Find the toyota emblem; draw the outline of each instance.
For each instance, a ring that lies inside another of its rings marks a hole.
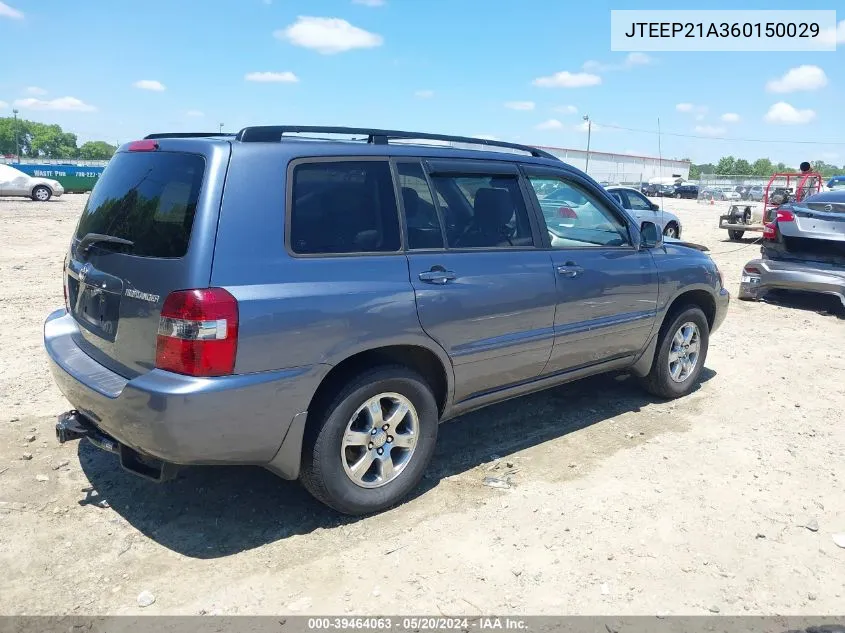
[[[78,275],[79,281],[84,283],[85,280],[90,271],[91,267],[90,263],[86,263],[79,271]]]
[[[833,205],[831,204],[827,204],[824,208],[825,211],[829,212],[833,211]]]

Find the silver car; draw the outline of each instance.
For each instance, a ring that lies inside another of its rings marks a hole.
[[[50,179],[31,176],[9,165],[0,164],[0,196],[7,196],[28,197],[35,201],[45,202],[54,197],[58,197],[64,194],[64,188],[58,181]]]
[[[813,195],[800,202],[781,206],[775,212],[775,219],[765,227],[761,258],[750,261],[743,269],[739,295],[741,299],[760,299],[770,290],[796,290],[826,294],[838,297],[845,307],[845,191],[831,191]]]
[[[638,190],[631,187],[615,186],[605,188],[617,202],[640,222],[647,221],[656,223],[666,237],[680,238],[682,226],[679,218],[672,213],[661,209],[660,205],[652,202]]]

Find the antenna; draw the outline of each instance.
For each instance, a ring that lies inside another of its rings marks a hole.
[[[658,150],[659,168],[660,178],[662,179],[663,168],[662,163],[662,154],[661,131],[660,120],[658,116],[657,120],[658,136]],[[665,229],[664,225],[665,221],[664,209],[665,211],[664,197],[666,196],[660,195],[661,221],[661,232]]]

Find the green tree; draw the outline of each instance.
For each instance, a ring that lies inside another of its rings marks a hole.
[[[75,158],[78,152],[76,135],[65,131],[57,124],[50,125],[41,123],[31,123],[32,132],[31,143],[31,156],[50,158]]]
[[[735,167],[736,161],[733,156],[729,156],[725,157],[722,157],[718,162],[715,170],[717,175],[730,175],[735,174]]]
[[[827,164],[826,162],[820,160],[811,162],[813,170],[820,173],[824,178],[828,178],[835,175],[839,174],[842,170],[835,165],[831,164]]]
[[[792,171],[796,171],[789,168],[785,163],[781,162],[779,162],[775,167],[776,172],[779,173],[784,173]]]
[[[764,177],[769,177],[774,173],[775,167],[769,158],[759,158],[752,164],[752,172],[755,176]]]
[[[19,143],[21,156],[30,154],[31,132],[30,128],[31,122],[19,118],[16,122],[13,117],[4,117],[0,119],[0,155],[14,155],[16,152],[16,147]],[[16,135],[18,143],[16,145]]]
[[[111,158],[115,152],[117,148],[103,141],[88,141],[79,148],[78,157],[85,160],[107,160]]]
[[[694,180],[698,180],[701,176],[701,172],[698,165],[690,163],[689,179]],[[689,160],[688,158],[683,160]]]
[[[737,159],[734,166],[735,171],[734,173],[738,175],[752,175],[752,166],[747,160],[743,159]]]

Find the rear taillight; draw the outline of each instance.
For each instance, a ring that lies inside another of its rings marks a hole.
[[[64,303],[66,311],[70,311],[69,301],[68,296],[68,290],[67,265],[67,254],[63,260],[62,273],[62,282],[64,298]]]
[[[795,222],[795,217],[792,211],[784,209],[778,209],[775,211],[776,215],[773,221],[765,224],[764,226],[763,237],[764,240],[776,240],[777,236],[777,222]]]
[[[166,298],[161,312],[156,347],[156,368],[190,376],[207,377],[233,374],[237,349],[238,329],[238,301],[228,292],[220,287],[171,292]]]
[[[574,210],[565,206],[563,206],[558,209],[558,216],[564,218],[577,219],[578,216]]]
[[[760,275],[760,269],[754,266],[745,266],[743,270],[744,273],[750,275]]]

